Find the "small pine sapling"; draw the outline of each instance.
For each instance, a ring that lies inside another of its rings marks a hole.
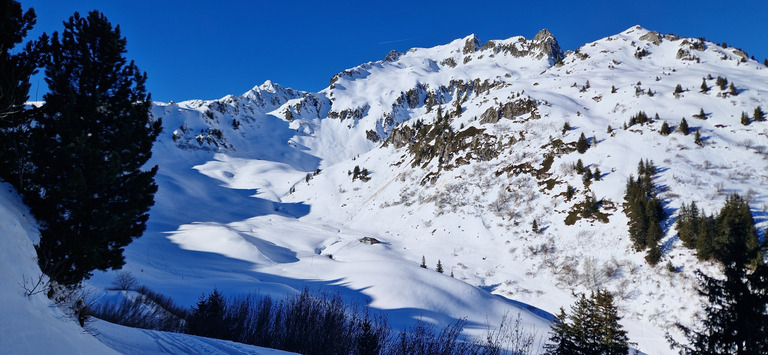
[[[436,271],[440,273],[443,273],[444,271],[443,267],[440,260],[438,260],[436,267]]]
[[[420,267],[425,269],[427,268],[426,261],[424,256],[422,256],[422,261],[420,265]]]
[[[576,144],[576,148],[578,152],[582,154],[586,152],[589,147],[588,142],[583,132],[582,132]]]
[[[746,112],[742,112],[741,119],[741,121],[740,119],[742,125],[746,125],[745,126],[750,124],[750,119]]]
[[[666,136],[670,134],[670,127],[667,122],[664,122],[662,125],[660,132],[660,133],[662,136]]]
[[[753,117],[754,115],[754,121],[758,122],[762,122],[766,120],[765,118],[765,114],[762,110],[760,106],[757,106],[754,111]]]
[[[709,90],[708,85],[707,87],[706,79],[703,79],[701,86],[701,93],[707,93]]]
[[[693,117],[704,120],[707,119],[707,116],[703,109],[704,108],[700,108],[700,112],[697,114],[693,115]]]
[[[687,135],[689,134],[689,127],[687,122],[685,118],[682,118],[682,120],[678,128],[682,134]]]

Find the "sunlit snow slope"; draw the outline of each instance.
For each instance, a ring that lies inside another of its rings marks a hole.
[[[466,316],[471,333],[477,334],[505,314],[520,315],[528,327],[545,337],[551,315],[574,300],[573,294],[603,288],[615,293],[626,330],[639,350],[652,354],[671,353],[664,336],[674,322],[691,324],[700,305],[694,290],[693,270],[718,271],[713,264],[700,262],[678,241],[672,226],[679,205],[693,201],[710,213],[717,212],[730,192],[748,196],[761,236],[766,228],[768,122],[739,123],[743,111],[751,115],[757,105],[768,112],[768,70],[739,50],[696,39],[679,38],[635,27],[563,54],[553,35],[544,30],[531,40],[519,37],[483,43],[473,35],[438,47],[390,53],[385,60],[359,65],[336,75],[328,88],[317,93],[296,91],[267,82],[242,95],[213,100],[154,104],[153,115],[163,120],[164,130],[155,146],[152,163],[159,165],[158,191],[146,234],[127,248],[127,270],[148,286],[189,306],[214,287],[231,296],[252,291],[279,295],[307,288],[341,292],[350,301],[366,303],[386,313],[396,327],[407,325],[420,318],[443,325]],[[665,219],[662,262],[653,268],[632,248],[622,207],[625,184],[641,159],[651,159],[659,169],[654,178],[669,217]],[[584,218],[565,223],[575,206],[592,196],[599,200],[607,222]],[[600,168],[601,180],[585,183],[572,167],[579,158],[590,169]],[[115,272],[96,274],[89,284],[98,288],[111,284]],[[648,114],[653,122],[622,128],[640,110]],[[575,142],[583,132],[593,146],[584,154],[574,151]],[[714,84],[719,75],[735,85],[735,93]],[[684,117],[692,128],[689,136],[676,131]],[[658,134],[664,121],[674,129],[668,137]],[[374,237],[383,243],[371,245],[359,242],[362,237]],[[353,180],[356,166],[370,174]],[[433,270],[439,259],[447,272],[441,275]],[[568,185],[576,189],[573,199],[567,199],[565,192]],[[685,89],[680,95],[672,94],[678,83]],[[703,108],[706,120],[693,117]],[[699,92],[703,78],[710,90]],[[703,145],[693,143],[696,129]],[[430,269],[419,267],[423,255]],[[535,219],[540,231],[531,231]]]

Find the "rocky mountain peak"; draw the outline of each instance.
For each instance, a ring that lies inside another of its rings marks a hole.
[[[541,29],[534,37],[532,41],[532,47],[537,49],[541,51],[539,58],[542,54],[549,57],[553,63],[558,61],[564,58],[564,54],[557,41],[554,35],[550,31],[546,29]]]

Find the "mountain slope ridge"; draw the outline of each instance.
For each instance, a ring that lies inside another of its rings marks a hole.
[[[400,325],[422,313],[439,322],[464,316],[480,325],[483,306],[466,306],[489,299],[467,291],[452,299],[441,295],[462,290],[458,280],[515,301],[490,305],[494,314],[521,302],[551,313],[573,301],[571,294],[602,287],[615,293],[632,340],[649,353],[669,353],[663,330],[677,320],[689,325],[700,307],[695,300],[693,270],[700,268],[716,274],[716,265],[700,261],[676,239],[672,224],[679,204],[693,200],[711,214],[718,210],[729,192],[749,195],[760,235],[766,230],[768,197],[764,191],[768,126],[764,121],[741,125],[739,116],[759,106],[768,109],[768,72],[765,67],[738,54],[742,51],[705,41],[660,34],[636,26],[562,54],[548,30],[530,40],[519,37],[482,43],[473,35],[436,47],[389,54],[385,60],[363,64],[337,75],[328,88],[315,93],[284,89],[269,81],[238,97],[154,105],[153,115],[163,118],[165,129],[154,150],[160,189],[147,234],[127,249],[127,266],[139,279],[188,303],[214,286],[230,292],[246,292],[255,285],[266,293],[292,292],[305,283],[336,290],[390,313]],[[664,221],[663,260],[656,268],[646,265],[643,252],[633,251],[621,208],[625,183],[641,159],[652,159],[660,169],[654,178],[670,217]],[[580,217],[570,225],[565,220],[594,194],[609,222]],[[658,133],[663,122],[678,130],[682,118],[702,135],[703,145],[676,131],[665,137]],[[425,273],[417,266],[424,255],[432,269],[438,258],[455,279]],[[579,158],[591,170],[599,167],[602,179],[586,183],[573,167]],[[581,132],[589,138],[591,147],[582,155],[573,150]],[[623,128],[639,110],[646,112],[652,121]],[[715,84],[718,75],[735,84],[737,96]],[[355,165],[370,172],[368,182],[351,177]],[[372,236],[387,244],[370,246],[358,243],[363,236]],[[95,285],[110,283],[110,272],[93,277]],[[237,245],[253,246],[253,253],[235,253]],[[545,333],[546,321],[525,318]],[[548,54],[539,49],[521,54],[540,44],[550,45]],[[427,291],[417,291],[423,282],[437,283]],[[398,300],[397,289],[416,290]],[[277,250],[291,257],[263,257]],[[705,121],[692,117],[702,109],[707,113]],[[565,196],[568,185],[576,189],[572,199]],[[698,92],[703,79],[709,86],[707,93]],[[530,231],[534,219],[541,230]],[[674,95],[677,83],[685,90]],[[665,270],[668,261],[677,272]]]

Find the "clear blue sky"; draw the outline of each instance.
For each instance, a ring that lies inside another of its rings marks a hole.
[[[119,24],[128,42],[127,58],[135,60],[140,69],[148,73],[148,89],[156,100],[216,99],[229,94],[241,94],[268,79],[294,89],[316,91],[325,88],[334,74],[362,63],[381,59],[392,49],[405,51],[413,47],[432,47],[474,33],[483,41],[522,35],[529,39],[543,28],[548,28],[556,37],[564,50],[577,48],[581,45],[622,31],[636,24],[663,33],[673,33],[686,37],[705,37],[709,40],[742,48],[761,61],[768,56],[768,0],[728,1],[724,0],[678,1],[641,0],[631,1],[487,1],[483,0],[453,1],[388,0],[344,1],[232,0],[227,1],[65,0],[20,0],[24,8],[34,7],[39,17],[33,35],[62,30],[62,22],[76,11],[83,13],[96,9],[104,13],[114,25]],[[42,77],[34,79],[30,97],[33,101],[46,90]]]

